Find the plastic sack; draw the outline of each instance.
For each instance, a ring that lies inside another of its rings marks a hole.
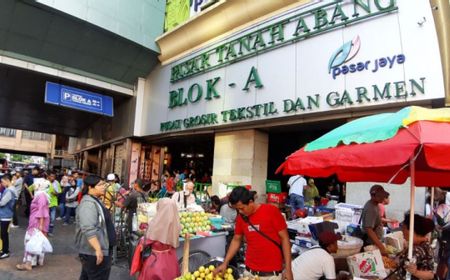
[[[34,229],[30,239],[26,243],[25,247],[25,251],[31,254],[34,254],[39,255],[45,253],[51,253],[53,252],[53,248],[49,241],[46,237],[40,230],[36,229]]]

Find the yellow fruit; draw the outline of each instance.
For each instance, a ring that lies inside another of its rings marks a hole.
[[[200,278],[204,279],[206,275],[205,274],[203,271],[201,274],[200,272]]]
[[[213,280],[214,278],[213,274],[211,273],[206,276],[206,280]]]
[[[233,273],[233,269],[231,268],[229,268],[225,271],[229,274],[232,274]]]
[[[206,268],[204,272],[207,276],[210,272],[210,269],[208,268]]]
[[[196,271],[192,274],[197,278],[200,276],[200,272],[198,271]]]
[[[210,271],[214,271],[215,269],[216,268],[212,265],[211,265],[208,267]]]
[[[200,266],[198,270],[200,273],[205,272],[205,267],[204,266]]]

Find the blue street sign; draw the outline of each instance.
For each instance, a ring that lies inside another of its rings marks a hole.
[[[50,82],[46,82],[45,95],[45,103],[71,108],[104,115],[112,117],[113,115],[113,98],[108,96],[103,95],[72,87]]]

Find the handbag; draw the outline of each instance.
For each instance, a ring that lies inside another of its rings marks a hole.
[[[49,241],[41,231],[37,229],[33,229],[33,233],[30,239],[26,242],[25,247],[25,251],[31,254],[39,255],[45,253],[49,253],[53,252],[53,250],[52,246]]]

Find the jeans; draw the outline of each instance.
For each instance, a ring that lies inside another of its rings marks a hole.
[[[96,256],[80,254],[79,256],[81,261],[82,267],[81,274],[79,280],[108,280],[109,278],[111,267],[111,256],[104,256],[103,261],[100,265],[96,265]]]
[[[60,212],[60,217],[63,218],[65,217],[66,209],[65,203],[61,203],[59,204]]]
[[[290,193],[290,199],[291,213],[293,218],[295,216],[295,212],[299,209],[303,209],[304,207],[304,197],[300,195],[292,193],[291,195]]]
[[[8,231],[9,225],[11,221],[0,221],[0,226],[2,245],[2,252],[5,253],[10,253],[9,250],[9,235]]]
[[[54,225],[56,217],[56,206],[52,207],[50,207],[49,210],[50,217],[50,221],[48,233],[53,233],[54,229]]]
[[[65,210],[64,223],[69,224],[70,224],[70,221],[72,214],[75,214],[76,208],[70,207],[65,207]]]

